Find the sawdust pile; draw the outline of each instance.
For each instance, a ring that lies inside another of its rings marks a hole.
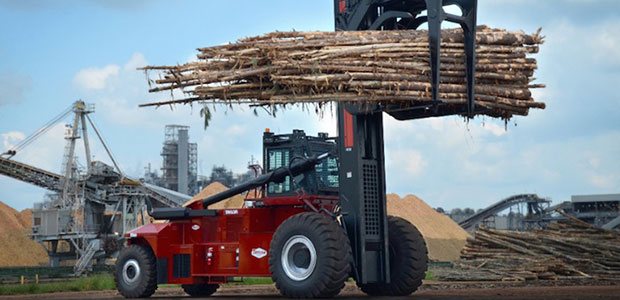
[[[26,228],[29,229],[32,227],[32,222],[33,214],[32,209],[23,209],[19,214],[21,224]]]
[[[32,221],[32,211],[29,209],[19,212],[4,203],[0,201],[0,267],[19,266],[35,266],[48,264],[48,257],[46,251],[41,245],[31,239],[27,234],[31,231]]]
[[[219,182],[214,182],[210,184],[184,204],[183,206],[187,206],[196,201],[200,201],[208,197],[221,192],[229,189],[226,186]],[[213,204],[208,207],[210,209],[227,209],[242,208],[244,201],[244,194],[239,194],[237,195],[217,203]]]
[[[429,259],[436,261],[454,261],[458,259],[461,251],[465,245],[469,234],[457,224],[447,216],[437,212],[422,200],[415,196],[411,195],[401,198],[395,194],[387,194],[387,206],[388,214],[405,218],[419,229],[425,239],[429,253]]]

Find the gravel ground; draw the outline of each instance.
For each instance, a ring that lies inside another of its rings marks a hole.
[[[431,281],[424,284],[414,295],[407,297],[395,297],[390,299],[521,299],[618,299],[620,292],[620,286],[612,282],[604,282],[599,285],[594,285],[590,282],[586,285],[581,285],[577,282],[564,282],[560,284],[545,286],[526,284],[517,284],[509,282],[469,282],[465,283],[445,282],[437,282]],[[273,285],[228,285],[220,288],[216,294],[209,298],[232,299],[282,299]],[[99,292],[72,292],[37,295],[2,297],[6,299],[100,299],[124,299],[115,291],[103,291]],[[158,290],[152,298],[156,299],[189,299],[180,288],[164,288]],[[348,284],[338,298],[347,299],[368,298],[352,284]]]

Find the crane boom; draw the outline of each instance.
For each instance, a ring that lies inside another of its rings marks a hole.
[[[0,174],[11,178],[38,186],[54,192],[59,192],[61,189],[61,182],[63,178],[61,175],[32,166],[27,164],[4,158],[0,158]]]

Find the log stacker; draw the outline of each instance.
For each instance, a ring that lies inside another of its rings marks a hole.
[[[417,29],[424,23],[428,24],[432,101],[412,107],[385,105],[370,105],[338,104],[338,138],[330,138],[323,134],[312,138],[299,131],[284,135],[264,134],[263,174],[245,183],[182,208],[153,209],[150,216],[168,222],[145,225],[126,234],[127,246],[118,257],[115,274],[118,291],[126,297],[149,297],[160,283],[180,284],[190,296],[210,296],[222,284],[236,277],[270,276],[283,296],[299,298],[332,297],[338,294],[349,277],[353,277],[359,287],[367,294],[377,296],[400,296],[412,294],[420,285],[427,269],[427,249],[421,234],[413,225],[403,219],[386,215],[383,127],[383,112],[399,120],[456,115],[471,116],[483,112],[474,103],[475,39],[477,0],[334,0],[336,30],[374,30]],[[439,98],[441,39],[441,26],[444,21],[456,23],[463,29],[468,103],[464,106],[449,105]],[[233,196],[253,189],[258,197],[246,199],[246,206],[241,209],[210,210],[208,206]],[[449,5],[457,5],[463,12],[459,15],[447,13],[445,7]]]

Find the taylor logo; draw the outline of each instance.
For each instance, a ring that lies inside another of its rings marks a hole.
[[[200,226],[197,224],[195,224],[190,228],[195,231],[200,229]]]
[[[238,214],[238,210],[236,209],[228,209],[224,211],[224,214],[227,215],[234,215]]]
[[[260,259],[266,256],[268,253],[265,249],[259,248],[253,248],[251,251],[251,255],[259,259]]]

